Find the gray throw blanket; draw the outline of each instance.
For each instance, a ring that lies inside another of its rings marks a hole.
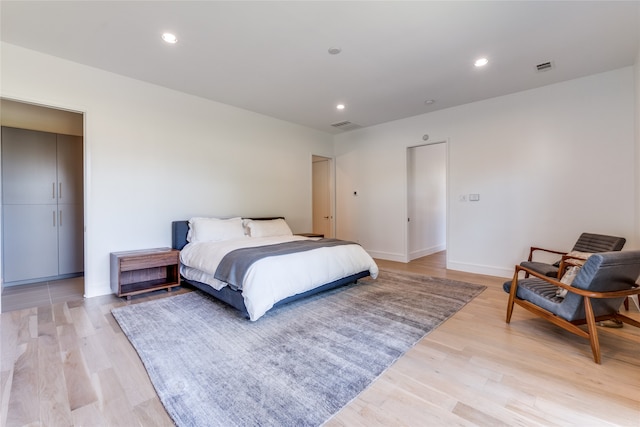
[[[224,256],[217,268],[214,277],[218,280],[228,283],[232,289],[236,289],[241,290],[243,281],[247,271],[252,264],[263,258],[307,251],[324,247],[329,247],[356,244],[353,242],[335,239],[321,239],[319,240],[304,240],[288,242],[278,244],[263,246],[238,249],[230,252]]]

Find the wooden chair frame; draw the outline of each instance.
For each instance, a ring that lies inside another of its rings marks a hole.
[[[533,255],[535,251],[540,251],[561,255],[565,255],[569,252],[564,251],[560,251],[547,249],[539,247],[532,247],[534,246],[530,247],[530,252],[528,258],[529,263],[533,260]]]
[[[529,254],[527,262],[531,263],[533,260],[534,252],[539,251],[565,256],[572,251],[577,251],[584,252],[593,253],[613,251],[617,251],[621,250],[625,243],[626,239],[619,237],[585,232],[581,234],[571,250],[571,251],[561,251],[532,246],[530,248]],[[562,274],[560,269],[556,277],[560,278]],[[529,277],[528,273],[526,273],[525,278]]]
[[[506,318],[506,323],[510,323],[513,311],[514,303],[564,329],[590,341],[595,363],[601,364],[601,354],[597,331],[596,322],[615,319],[636,327],[640,328],[640,322],[617,312],[610,315],[595,317],[592,309],[591,298],[614,298],[627,297],[633,295],[640,295],[640,287],[636,286],[630,290],[605,292],[596,292],[573,287],[524,267],[516,265],[510,289]],[[530,302],[516,297],[518,282],[518,277],[520,270],[553,285],[583,297],[586,318],[570,322]],[[587,332],[577,326],[587,324]]]

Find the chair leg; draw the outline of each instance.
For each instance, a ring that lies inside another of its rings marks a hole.
[[[514,303],[517,290],[518,280],[518,275],[517,271],[516,271],[512,280],[509,296],[507,310],[506,319],[506,323],[510,323],[514,306]]]
[[[625,311],[629,311],[629,297],[626,297],[623,304],[624,304]]]
[[[586,321],[589,333],[589,338],[593,354],[594,360],[597,364],[601,364],[601,356],[594,313],[592,307],[591,303],[590,298],[584,296],[584,305],[586,317]]]

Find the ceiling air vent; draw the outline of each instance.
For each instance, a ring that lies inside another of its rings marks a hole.
[[[340,122],[332,123],[331,126],[341,130],[352,130],[361,128],[363,126],[356,124],[349,121],[342,121]]]
[[[536,65],[536,70],[539,72],[541,72],[549,70],[553,68],[553,64],[550,60],[549,62],[547,62]]]

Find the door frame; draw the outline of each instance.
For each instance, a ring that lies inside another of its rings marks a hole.
[[[449,193],[450,183],[450,169],[449,165],[450,153],[450,146],[448,137],[428,142],[406,146],[405,175],[405,213],[404,218],[406,219],[404,231],[405,243],[405,251],[404,258],[407,263],[411,261],[410,256],[410,228],[409,219],[410,205],[411,201],[409,188],[410,184],[410,149],[425,146],[441,144],[445,145],[445,222],[445,255],[446,263],[448,266],[449,254],[448,247],[449,249],[450,205],[451,198]]]
[[[324,236],[327,237],[335,237],[336,233],[336,224],[335,217],[336,201],[335,199],[336,195],[335,186],[336,188],[335,171],[335,158],[329,156],[312,154],[311,159],[311,202],[312,226],[313,228],[313,216],[314,212],[313,199],[314,184],[313,175],[313,166],[314,160],[320,158],[328,161],[329,171],[328,170],[329,177],[328,181],[329,201],[329,219],[330,223],[329,228],[331,232],[331,236]]]

